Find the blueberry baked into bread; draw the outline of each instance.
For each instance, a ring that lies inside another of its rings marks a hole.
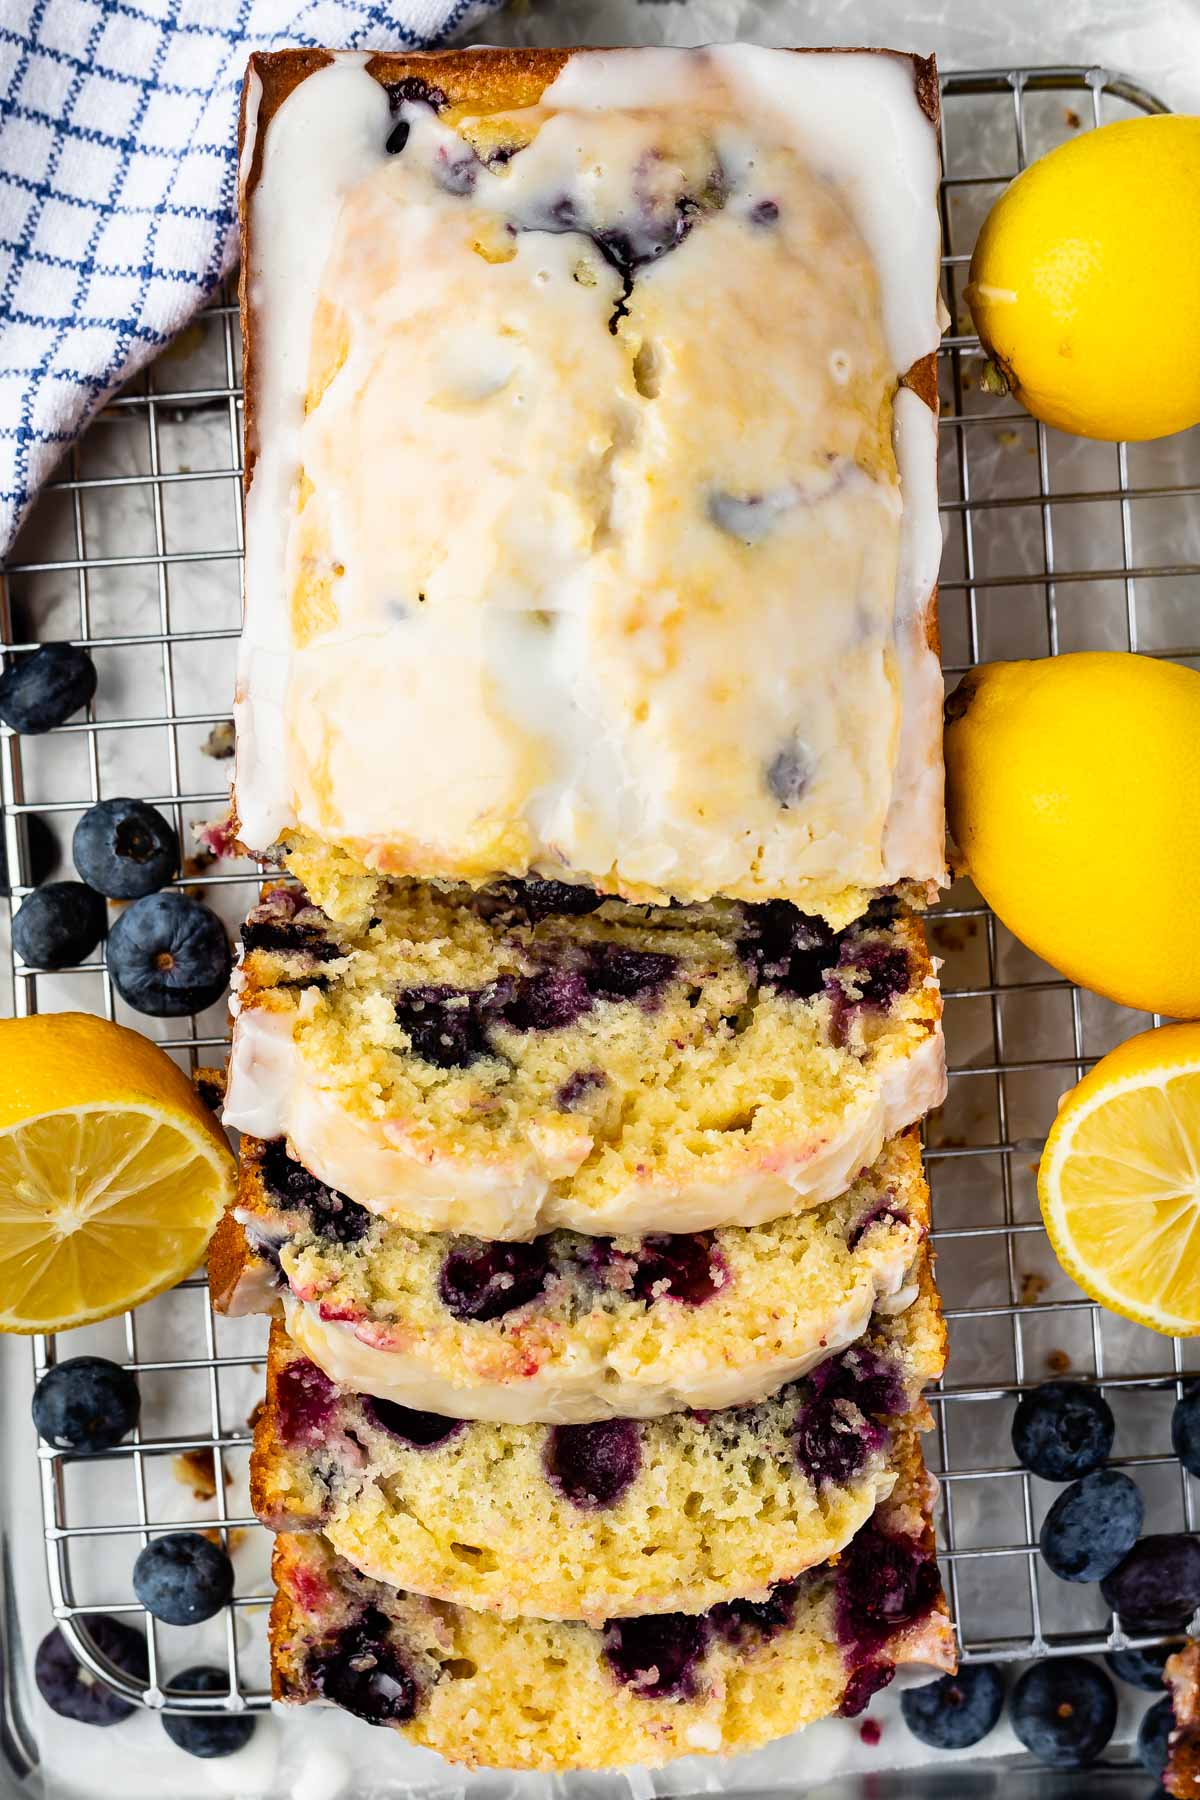
[[[801,53],[732,45],[697,51],[469,51],[437,56],[285,52],[252,58],[245,89],[241,162],[247,444],[246,611],[238,690],[236,810],[245,846],[283,856],[319,904],[338,918],[363,915],[376,876],[487,881],[504,874],[567,878],[635,900],[788,899],[843,926],[884,889],[926,899],[943,877],[934,353],[939,339],[936,84],[931,62],[889,53]]]
[[[821,1717],[857,1715],[903,1664],[954,1667],[953,1635],[939,1581],[929,1515],[931,1486],[912,1438],[892,1494],[837,1557],[771,1589],[765,1598],[727,1600],[702,1613],[662,1613],[616,1619],[602,1625],[498,1616],[397,1590],[360,1574],[317,1534],[279,1536],[272,1566],[278,1592],[271,1615],[273,1693],[284,1702],[323,1699],[465,1764],[542,1770],[661,1764],[677,1756],[746,1751]]]
[[[328,925],[321,944],[312,905],[294,942],[273,911],[247,921],[225,1120],[259,1139],[286,1138],[298,1160],[331,1189],[405,1227],[523,1240],[559,1227],[594,1234],[694,1231],[759,1223],[839,1195],[892,1134],[910,1125],[945,1094],[940,997],[920,922],[883,899],[841,932],[781,901],[650,908],[598,897],[568,884],[507,884],[479,889],[396,882],[376,896],[376,909],[360,930]]]
[[[339,1390],[291,1343],[280,1324],[273,1327],[265,1407],[257,1427],[251,1480],[255,1511],[274,1530],[318,1529],[355,1568],[397,1587],[508,1616],[604,1619],[653,1612],[702,1612],[723,1599],[756,1597],[841,1549],[891,1491],[913,1430],[930,1422],[921,1392],[944,1366],[944,1331],[925,1253],[918,1271],[919,1296],[902,1315],[877,1317],[862,1339],[816,1365],[804,1378],[750,1407],[568,1425],[471,1423]]]
[[[917,1269],[928,1228],[928,1197],[915,1130],[889,1142],[880,1158],[836,1201],[756,1227],[729,1227],[711,1233],[593,1238],[561,1231],[521,1244],[415,1232],[390,1224],[326,1187],[289,1156],[285,1140],[243,1140],[237,1205],[224,1220],[209,1252],[213,1303],[227,1313],[282,1309],[293,1340],[336,1384],[420,1411],[514,1423],[572,1423],[740,1405],[766,1397],[863,1333],[874,1313],[901,1313],[917,1294]]]

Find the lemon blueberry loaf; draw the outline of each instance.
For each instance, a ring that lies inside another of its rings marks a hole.
[[[209,1252],[210,1285],[217,1309],[236,1314],[283,1308],[293,1339],[337,1384],[420,1410],[509,1422],[580,1423],[612,1416],[648,1417],[689,1407],[717,1409],[763,1398],[863,1332],[874,1310],[900,1312],[917,1293],[915,1266],[928,1229],[928,1197],[915,1129],[888,1143],[877,1162],[839,1200],[761,1225],[691,1235],[595,1238],[559,1231],[525,1244],[414,1232],[390,1224],[318,1182],[288,1155],[285,1140],[242,1139],[238,1205],[225,1216]]]
[[[842,926],[884,888],[929,896],[945,873],[935,582],[940,549],[935,487],[939,245],[936,78],[931,62],[885,52],[808,53],[732,45],[694,51],[473,51],[431,56],[286,51],[252,57],[244,95],[240,169],[247,407],[246,612],[238,682],[236,806],[242,843],[261,853],[284,841],[316,900],[334,912],[346,873],[487,881],[499,874],[569,876],[637,901],[788,898]]]
[[[865,1338],[819,1363],[806,1377],[756,1405],[715,1412],[683,1412],[645,1421],[615,1418],[571,1426],[469,1423],[375,1398],[339,1392],[275,1324],[269,1357],[266,1407],[258,1422],[251,1476],[255,1511],[274,1530],[319,1529],[353,1566],[393,1586],[501,1614],[591,1620],[663,1611],[702,1612],[724,1598],[764,1598],[770,1588],[839,1550],[892,1490],[906,1435],[929,1419],[920,1394],[944,1366],[944,1332],[925,1254],[918,1298],[902,1316],[877,1318]]]
[[[1164,1679],[1170,1695],[1174,1725],[1169,1741],[1167,1765],[1163,1778],[1163,1788],[1176,1800],[1200,1800],[1200,1644],[1193,1640],[1169,1658],[1165,1666]]]
[[[295,1158],[331,1189],[403,1226],[520,1240],[560,1227],[595,1235],[702,1230],[763,1222],[840,1195],[890,1137],[942,1099],[945,1081],[940,997],[920,922],[883,899],[841,932],[785,903],[636,906],[563,883],[515,883],[480,889],[394,882],[358,931],[330,927],[331,958],[314,951],[314,910],[301,895],[268,897],[267,908],[298,904],[306,917],[304,939],[293,952],[273,914],[272,947],[260,943],[261,916],[252,912],[238,995],[225,1122],[261,1139],[285,1137]]]
[[[755,1600],[733,1599],[699,1614],[665,1613],[611,1620],[599,1629],[580,1622],[513,1620],[399,1591],[359,1574],[317,1534],[279,1536],[273,1566],[278,1591],[271,1614],[273,1694],[278,1701],[328,1701],[370,1722],[390,1726],[459,1763],[540,1770],[657,1765],[687,1754],[746,1751],[822,1717],[857,1714],[905,1663],[953,1669],[954,1644],[936,1567],[929,1515],[931,1485],[912,1438],[895,1489],[840,1554]]]

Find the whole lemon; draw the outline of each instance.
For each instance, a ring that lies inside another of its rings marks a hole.
[[[1028,411],[1045,423],[1088,438],[1149,440],[1200,423],[1200,117],[1161,115],[1111,123],[1060,146],[1019,174],[994,205],[977,240],[966,295],[981,340]]]
[[[1200,672],[1132,653],[1085,652],[1040,660],[982,665],[968,672],[947,703],[946,751],[948,816],[952,834],[982,895],[1015,937],[1072,980],[1131,1007],[1179,1018],[1200,1018]]]

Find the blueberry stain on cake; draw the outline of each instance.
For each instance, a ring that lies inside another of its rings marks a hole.
[[[259,1162],[261,1178],[267,1191],[284,1210],[302,1210],[308,1214],[315,1234],[345,1246],[360,1242],[370,1228],[372,1216],[365,1208],[320,1181],[287,1153],[286,1141],[281,1138],[266,1143]]]
[[[304,1359],[294,1359],[281,1369],[276,1379],[275,1400],[279,1434],[284,1444],[317,1447],[323,1443],[332,1427],[338,1397],[337,1391],[326,1375],[314,1364]]]
[[[476,990],[435,984],[403,989],[394,996],[394,1017],[409,1038],[410,1052],[436,1067],[447,1070],[468,1068],[483,1058],[503,1056],[496,1034],[499,1027],[520,1033],[559,1031],[574,1025],[601,1003],[633,1003],[650,1012],[661,1002],[663,991],[678,969],[678,959],[668,953],[642,950],[616,942],[602,941],[583,945],[563,945],[554,956],[547,947],[540,952],[539,965],[526,974],[504,976]]]
[[[464,1069],[492,1053],[487,1034],[487,1016],[495,997],[492,989],[465,990],[446,985],[429,985],[402,990],[394,998],[395,1019],[409,1037],[412,1053],[441,1070]]]
[[[245,952],[265,951],[287,956],[301,957],[310,963],[325,963],[339,958],[345,954],[334,938],[326,915],[312,904],[301,888],[279,886],[270,892],[249,912],[241,930],[241,941]]]
[[[724,1641],[737,1648],[750,1648],[767,1641],[793,1626],[798,1602],[808,1576],[776,1583],[764,1600],[736,1599],[716,1605],[708,1615],[715,1630]]]
[[[896,1416],[905,1409],[906,1395],[897,1368],[868,1350],[854,1349],[826,1361],[811,1372],[807,1385],[808,1398],[797,1411],[793,1443],[797,1463],[815,1486],[828,1485],[845,1486],[861,1473],[869,1459],[885,1446],[888,1434],[873,1418]]]
[[[422,1688],[410,1664],[392,1638],[387,1618],[377,1608],[368,1607],[354,1624],[346,1628],[330,1646],[310,1657],[308,1669],[315,1690],[323,1697],[365,1722],[378,1725],[405,1723],[414,1717],[422,1696]]]
[[[528,1242],[487,1242],[451,1251],[443,1261],[438,1279],[438,1297],[454,1317],[462,1321],[486,1321],[497,1319],[541,1295],[551,1272],[550,1252],[544,1238]]]
[[[708,1234],[652,1234],[642,1239],[638,1251],[632,1254],[632,1290],[636,1298],[644,1301],[671,1300],[691,1306],[702,1305],[720,1291],[729,1279],[728,1267]]]
[[[604,1632],[604,1657],[616,1678],[645,1699],[691,1700],[699,1692],[700,1667],[712,1637],[708,1617],[670,1613],[608,1622]]]
[[[877,1653],[891,1636],[928,1616],[939,1599],[940,1585],[935,1561],[919,1539],[886,1533],[873,1519],[852,1539],[836,1568],[835,1621],[838,1640],[846,1651],[858,1658]]]
[[[842,938],[821,918],[805,914],[784,900],[743,906],[744,926],[737,948],[760,984],[794,999],[811,999],[822,991],[828,972],[837,965]]]
[[[379,1397],[366,1397],[363,1402],[364,1410],[375,1425],[411,1447],[424,1449],[437,1446],[458,1435],[463,1430],[463,1422],[444,1415],[412,1409],[390,1400]]]

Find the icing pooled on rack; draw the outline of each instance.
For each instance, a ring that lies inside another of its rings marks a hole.
[[[535,106],[472,117],[415,79],[385,91],[359,64],[338,59],[299,85],[270,123],[252,204],[251,304],[263,325],[257,467],[250,493],[238,804],[244,837],[258,846],[295,827],[382,871],[483,879],[497,871],[570,872],[638,897],[786,894],[834,916],[854,913],[868,892],[902,879],[935,880],[942,870],[937,669],[923,622],[938,548],[932,483],[910,466],[933,454],[928,409],[912,395],[893,406],[897,377],[936,344],[936,152],[904,58],[732,50],[574,55]]]

